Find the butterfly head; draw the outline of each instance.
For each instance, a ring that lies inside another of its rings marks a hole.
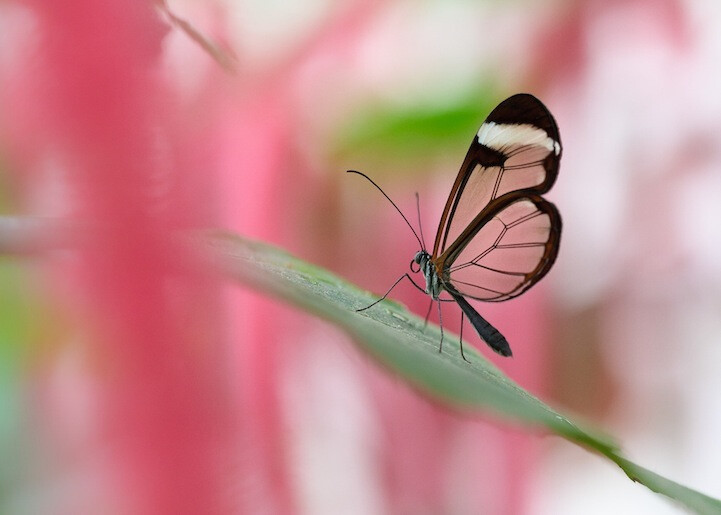
[[[440,281],[434,264],[429,253],[424,250],[419,250],[411,263],[411,272],[422,272],[426,281],[426,287],[425,291],[435,299],[437,299],[441,292],[442,286]],[[418,265],[418,269],[414,269],[413,264]]]

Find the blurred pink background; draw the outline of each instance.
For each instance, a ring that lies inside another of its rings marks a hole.
[[[430,403],[375,365],[334,326],[196,269],[172,239],[176,231],[218,226],[280,246],[380,294],[406,269],[418,246],[402,220],[375,190],[345,169],[360,169],[377,180],[413,221],[415,191],[420,193],[425,240],[432,239],[447,194],[476,128],[495,104],[515,92],[533,92],[551,109],[559,124],[564,151],[559,178],[548,197],[557,204],[565,221],[559,260],[546,279],[522,297],[507,303],[476,306],[511,342],[514,359],[496,357],[472,334],[469,341],[526,389],[565,411],[581,414],[620,439],[628,456],[645,467],[715,497],[721,497],[721,400],[721,80],[721,4],[713,0],[454,2],[371,1],[282,3],[273,1],[147,2],[6,0],[0,3],[0,215],[50,217],[107,226],[84,246],[33,256],[0,257],[0,513],[506,514],[677,513],[678,507],[627,479],[615,465],[561,440],[489,420],[464,420]],[[423,316],[428,299],[406,284],[392,295]],[[444,311],[444,325],[458,332],[461,313],[453,306]]]

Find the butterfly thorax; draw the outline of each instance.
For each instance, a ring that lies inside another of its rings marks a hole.
[[[430,295],[436,301],[444,287],[438,275],[436,267],[432,260],[431,256],[425,250],[421,250],[414,256],[414,262],[418,264],[420,270],[423,274],[425,278],[426,284],[425,292]]]

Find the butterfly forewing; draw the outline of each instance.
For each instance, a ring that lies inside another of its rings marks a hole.
[[[478,221],[465,236],[466,245],[456,247],[456,252],[448,258],[453,261],[446,269],[443,280],[463,295],[486,301],[503,301],[521,294],[546,274],[555,260],[557,254],[561,228],[561,219],[555,206],[537,195],[516,192],[490,203],[486,218]]]
[[[557,127],[553,118],[544,105],[532,95],[518,94],[507,99],[496,107],[481,126],[468,151],[447,201],[435,240],[433,257],[445,262],[444,253],[459,240],[466,229],[491,202],[511,192],[523,190],[529,193],[541,194],[549,190],[556,178],[561,152],[561,146]]]
[[[546,274],[556,258],[561,229],[561,219],[555,206],[541,197],[555,182],[561,153],[561,145],[556,123],[546,107],[532,95],[518,94],[504,101],[495,108],[481,126],[470,147],[447,202],[435,241],[433,257],[443,281],[463,295],[486,301],[503,301],[521,294]]]

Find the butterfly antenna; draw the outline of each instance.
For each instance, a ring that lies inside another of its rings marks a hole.
[[[422,244],[422,249],[426,251],[426,247],[423,233],[422,229],[422,225],[420,211],[420,206],[419,195],[417,191],[415,194],[416,198],[417,210],[417,215],[418,219],[420,236]]]
[[[352,170],[348,170],[347,173],[352,173],[357,174],[363,177],[367,180],[381,192],[385,198],[389,201],[402,217],[413,233],[422,249],[426,249],[422,241],[406,217],[399,208],[381,188],[369,177],[363,173],[358,171]]]

